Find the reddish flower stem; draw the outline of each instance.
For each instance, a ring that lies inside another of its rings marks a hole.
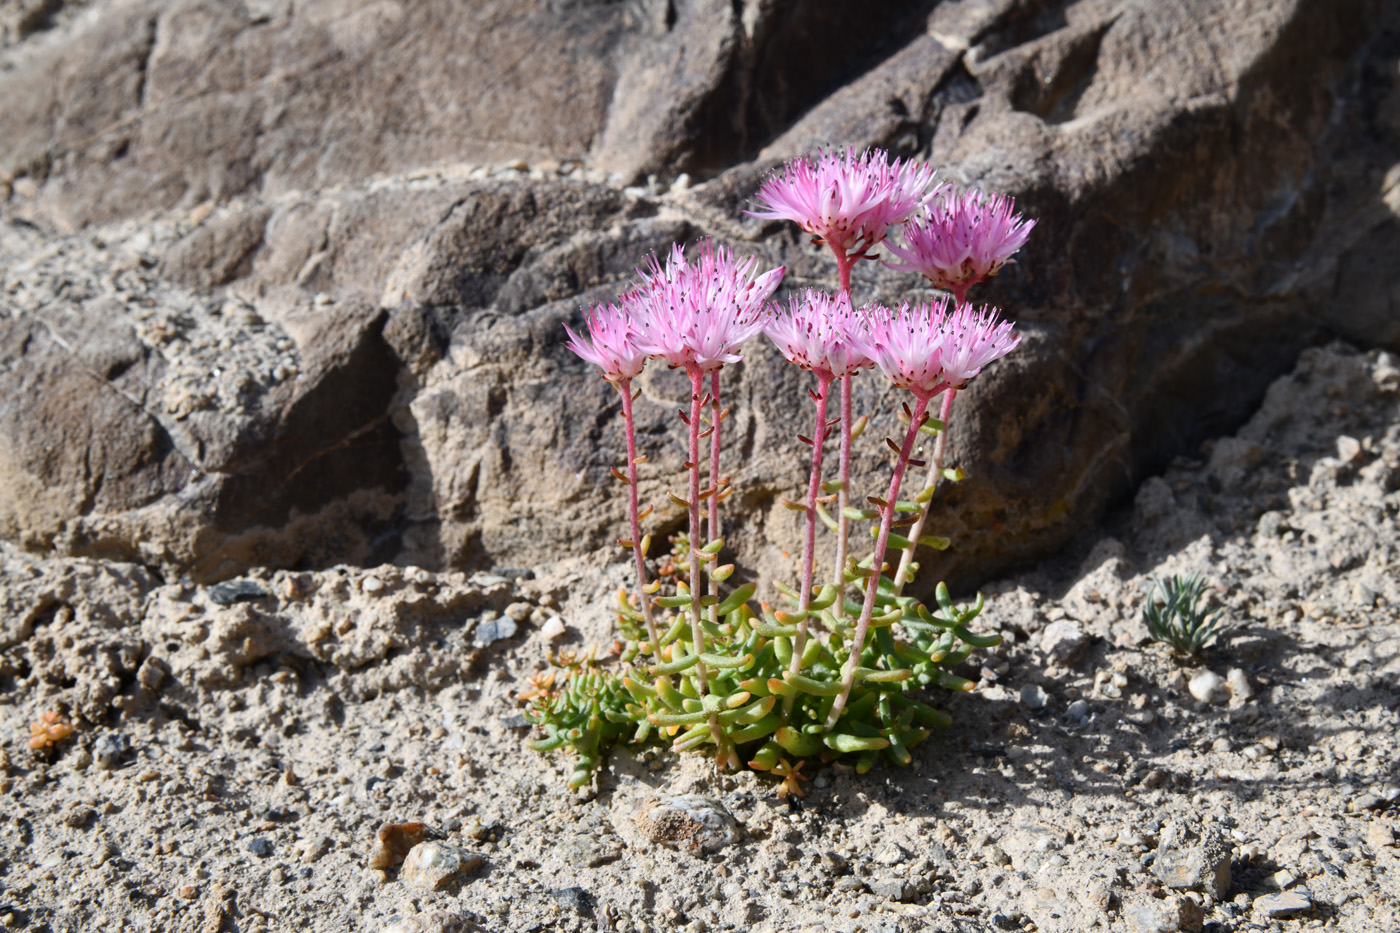
[[[700,553],[701,545],[700,472],[700,425],[703,396],[703,372],[694,364],[686,367],[692,383],[692,395],[689,423],[688,467],[689,471],[689,586],[691,597],[691,623],[694,652],[698,654],[705,650],[701,601],[703,586]],[[703,698],[708,693],[708,672],[704,662],[699,660],[695,666],[697,689]],[[725,746],[716,713],[709,717],[712,735],[722,762]]]
[[[639,592],[639,598],[653,654],[660,661],[659,635],[652,612],[651,601],[646,591],[648,584],[639,518],[637,459],[633,413],[633,398],[630,378],[618,381],[617,386],[622,396],[622,409],[625,425],[629,487],[629,517]]]
[[[840,419],[840,442],[838,472],[839,488],[837,495],[837,545],[834,570],[834,582],[838,589],[837,606],[844,604],[845,577],[850,521],[846,514],[846,509],[849,505],[849,487],[852,434],[852,374],[848,373],[841,376]],[[850,281],[852,268],[859,257],[849,257],[846,252],[832,245],[838,267],[840,293],[850,296]]]
[[[855,669],[859,664],[878,592],[879,575],[896,511],[896,505],[903,477],[930,400],[930,396],[919,398],[912,414],[911,422],[899,454],[884,506],[871,567],[874,575],[865,579],[865,599],[849,649],[849,655],[843,669],[842,691],[836,698],[826,725],[828,731],[834,727],[844,708],[853,685]]]
[[[799,598],[798,613],[805,613],[810,604],[813,585],[818,494],[820,490],[823,443],[826,431],[826,413],[829,390],[833,377],[830,373],[816,371],[819,388],[816,397],[816,417],[812,448],[811,466],[807,496],[801,588]],[[804,615],[798,626],[790,668],[793,673],[801,673],[801,656],[807,644],[808,621]],[[785,714],[789,712],[796,697],[790,696],[783,701]]]
[[[709,483],[713,490],[708,500],[708,511],[707,542],[720,539],[722,532],[719,516],[721,430],[722,412],[720,401],[720,368],[711,371],[710,389],[711,403],[711,437],[709,471]],[[708,584],[709,595],[718,597],[718,581],[711,577]],[[717,623],[717,614],[712,606],[711,613],[711,621]]]
[[[945,390],[940,415],[940,419],[944,426],[937,439],[927,478],[924,485],[925,489],[938,484],[946,453],[949,421],[952,406],[957,390],[950,388]],[[922,504],[916,521],[911,527],[907,536],[915,545],[903,552],[893,583],[895,594],[901,593],[911,575],[910,568],[917,549],[917,543],[926,522],[933,500],[931,498]]]
[[[951,410],[957,390],[950,388],[945,391],[939,418],[944,423],[938,437],[924,488],[938,485],[946,453]],[[932,504],[932,498],[923,503],[917,520],[910,529],[909,538],[915,545],[903,552],[893,582],[894,593],[899,594],[910,579],[911,573],[910,568]],[[967,293],[973,283],[969,282],[953,288],[956,309],[966,303]]]

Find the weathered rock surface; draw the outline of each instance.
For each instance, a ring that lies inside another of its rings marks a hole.
[[[1048,551],[1143,476],[1204,437],[1240,422],[1302,347],[1328,332],[1368,345],[1400,346],[1400,280],[1389,258],[1400,244],[1400,29],[1396,7],[1373,0],[1193,0],[1168,6],[1136,0],[967,0],[824,12],[800,3],[315,3],[101,2],[21,6],[0,50],[0,291],[0,437],[0,536],[34,549],[131,561],[204,580],[233,577],[250,566],[316,567],[387,560],[431,566],[547,565],[565,553],[604,552],[622,524],[607,468],[622,459],[612,390],[563,349],[560,325],[583,303],[613,295],[647,250],[709,233],[788,268],[789,286],[830,283],[831,262],[789,227],[739,216],[764,169],[813,145],[881,145],[940,164],[945,178],[1011,192],[1041,222],[1018,263],[975,296],[1002,305],[1026,334],[1022,349],[983,376],[957,405],[951,449],[970,477],[941,498],[937,532],[955,540],[925,574],[966,580]],[[757,343],[726,380],[735,441],[725,456],[745,518],[727,537],[761,576],[787,575],[799,525],[776,501],[801,483],[804,459],[791,413],[805,380]],[[638,402],[646,498],[657,503],[662,531],[679,525],[663,494],[682,461],[676,374],[653,368]],[[873,486],[887,468],[877,439],[896,430],[893,401],[866,377],[856,391],[874,440],[856,458],[857,487]],[[907,276],[871,266],[857,271],[857,297],[892,300],[921,294]]]

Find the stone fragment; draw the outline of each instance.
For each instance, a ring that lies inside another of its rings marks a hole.
[[[243,579],[235,579],[216,584],[208,588],[207,593],[209,600],[219,605],[231,605],[239,602],[257,600],[269,595],[266,589],[253,580]]]
[[[249,852],[260,858],[264,858],[268,857],[273,853],[274,849],[272,842],[265,837],[255,837],[248,842],[246,847]]]
[[[381,825],[367,861],[367,867],[378,869],[388,868],[401,864],[412,849],[427,838],[428,832],[426,824],[419,822],[389,823]]]
[[[1348,435],[1339,435],[1336,440],[1337,457],[1344,463],[1350,463],[1361,455],[1363,447],[1361,442],[1357,439]]]
[[[568,836],[559,846],[559,856],[574,869],[594,868],[618,860],[622,855],[622,849],[614,842],[606,841],[591,833],[581,833]]]
[[[94,763],[98,769],[108,771],[112,770],[117,767],[122,757],[129,748],[129,742],[125,736],[119,733],[105,733],[97,739],[93,746],[92,753]]]
[[[637,827],[652,842],[672,844],[694,851],[714,852],[737,841],[739,837],[738,825],[719,800],[695,794],[661,795],[644,802],[636,818]]]
[[[1375,822],[1368,827],[1366,839],[1369,845],[1377,849],[1396,845],[1396,837],[1393,829],[1383,823]]]
[[[550,890],[550,895],[560,907],[586,918],[593,916],[593,898],[584,888],[576,886]]]
[[[1049,703],[1049,698],[1045,690],[1038,685],[1032,684],[1023,688],[1021,692],[1021,702],[1030,709],[1042,709]]]
[[[456,878],[479,868],[484,864],[484,858],[480,855],[440,841],[426,841],[413,847],[405,858],[400,873],[400,878],[408,883],[427,891],[437,890]]]
[[[1041,635],[1040,649],[1047,658],[1063,665],[1070,666],[1082,659],[1089,645],[1089,640],[1076,621],[1071,619],[1064,619],[1050,623]]]
[[[890,843],[877,852],[873,860],[880,864],[890,866],[896,865],[906,860],[909,852],[896,843]]]
[[[1219,899],[1223,899],[1231,884],[1231,844],[1225,835],[1213,826],[1206,828],[1198,838],[1192,839],[1180,822],[1172,821],[1163,829],[1152,870],[1166,887],[1180,890],[1191,889],[1209,892]]]
[[[1188,685],[1189,692],[1197,700],[1202,703],[1221,703],[1227,701],[1229,697],[1229,693],[1226,687],[1226,681],[1218,675],[1211,671],[1205,670],[1191,678]]]
[[[1302,891],[1291,891],[1282,893],[1266,895],[1253,901],[1253,910],[1256,916],[1265,919],[1286,919],[1311,911],[1313,906],[1310,897]]]
[[[1348,810],[1352,812],[1362,812],[1383,809],[1386,805],[1385,800],[1375,792],[1368,791],[1357,795],[1348,802]]]
[[[887,877],[871,881],[869,887],[871,893],[878,897],[897,902],[902,902],[913,900],[917,895],[917,890],[903,879],[892,877]]]
[[[474,933],[478,928],[466,916],[439,911],[431,911],[413,915],[407,918],[395,920],[381,929],[380,933]]]
[[[1190,897],[1172,896],[1162,900],[1136,899],[1124,908],[1123,913],[1130,933],[1195,933],[1203,928],[1204,912],[1200,904]]]
[[[136,677],[138,684],[144,689],[150,691],[158,690],[164,683],[170,672],[168,664],[156,656],[150,656],[145,659],[137,670]]]
[[[566,633],[566,626],[564,620],[558,616],[551,616],[545,621],[540,630],[542,636],[548,641],[554,641]]]
[[[1240,701],[1247,701],[1253,697],[1254,691],[1245,672],[1239,668],[1231,668],[1226,675],[1226,685],[1232,697]]]
[[[513,637],[518,632],[518,623],[507,615],[481,622],[477,627],[473,635],[473,645],[478,648],[484,648],[498,641]]]

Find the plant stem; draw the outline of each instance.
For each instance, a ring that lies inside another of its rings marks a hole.
[[[935,487],[939,481],[946,452],[949,420],[953,401],[957,390],[950,388],[945,391],[940,414],[944,427],[939,433],[924,488]],[[931,498],[922,504],[918,518],[910,529],[909,538],[915,545],[903,551],[893,583],[895,594],[901,593],[911,575],[910,569],[917,547],[917,543],[926,522],[933,500]]]
[[[691,597],[691,622],[694,653],[699,654],[705,650],[701,601],[703,586],[700,553],[701,543],[700,482],[700,423],[702,404],[703,372],[693,364],[686,368],[693,384],[689,426],[688,466],[689,470],[689,586]],[[705,663],[699,660],[695,666],[697,686],[700,696],[704,697],[708,691],[708,675]],[[712,736],[720,755],[724,753],[724,743],[716,713],[709,716]]]
[[[937,440],[927,479],[924,485],[925,489],[938,484],[945,457],[952,405],[957,391],[950,387],[945,392],[940,414],[943,425]],[[932,504],[932,497],[927,502],[923,503],[917,520],[911,528],[908,536],[914,545],[903,552],[893,583],[894,593],[899,594],[910,579],[911,573],[910,568]],[[973,283],[969,282],[953,287],[955,309],[961,308],[966,302],[967,293]]]
[[[712,490],[708,503],[708,513],[707,542],[720,539],[722,533],[718,511],[720,487],[720,462],[722,410],[720,406],[720,368],[711,371],[710,391],[711,403],[711,443],[709,469],[709,482]],[[711,576],[708,583],[708,593],[712,596],[718,597],[718,582]],[[717,611],[711,606],[710,619],[712,623],[718,623]]]
[[[846,373],[841,377],[840,418],[840,447],[838,469],[839,486],[837,504],[837,545],[834,570],[834,583],[838,589],[837,606],[844,605],[845,576],[850,521],[845,511],[849,504],[849,488],[852,430],[852,374]],[[851,270],[857,260],[848,256],[845,251],[832,245],[838,266],[839,294],[844,293],[849,300]]]
[[[855,669],[859,664],[879,587],[880,573],[895,513],[898,496],[904,473],[925,416],[930,397],[919,397],[913,412],[910,425],[899,454],[886,499],[871,566],[872,576],[866,578],[864,603],[849,649],[849,656],[843,668],[842,691],[836,698],[826,725],[828,732],[837,723],[853,685]]]
[[[616,384],[622,396],[622,408],[625,425],[628,464],[630,529],[632,538],[640,602],[653,654],[660,661],[659,634],[653,617],[651,603],[646,590],[648,581],[640,531],[638,493],[637,461],[633,411],[633,397],[629,379],[623,379]]]
[[[810,604],[813,585],[818,494],[820,490],[823,442],[826,431],[826,413],[829,389],[833,376],[828,372],[816,371],[819,386],[816,395],[816,417],[812,447],[811,468],[806,503],[802,576],[798,613],[804,614]],[[798,624],[790,668],[793,673],[800,673],[802,656],[807,642],[808,621],[805,615]],[[795,695],[784,699],[784,715],[789,714],[795,700]]]

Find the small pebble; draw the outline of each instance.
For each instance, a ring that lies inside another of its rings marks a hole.
[[[1252,906],[1256,915],[1270,919],[1284,919],[1311,911],[1313,906],[1309,896],[1299,891],[1292,891],[1283,893],[1268,895],[1255,899]]]
[[[1193,677],[1189,682],[1188,688],[1191,695],[1200,702],[1206,704],[1223,702],[1229,698],[1225,680],[1213,672],[1206,670]]]
[[[240,602],[260,599],[268,595],[267,591],[260,585],[254,581],[245,579],[236,579],[217,584],[207,590],[208,599],[219,605],[230,605]]]
[[[1348,809],[1352,812],[1364,812],[1370,810],[1378,810],[1384,808],[1386,804],[1381,796],[1372,792],[1364,792],[1352,798],[1348,804]]]
[[[273,845],[270,840],[264,837],[255,837],[247,843],[247,850],[254,855],[260,858],[265,858],[271,855],[273,851]]]
[[[1048,703],[1049,699],[1045,690],[1038,685],[1032,684],[1023,688],[1021,692],[1021,700],[1023,704],[1032,709],[1043,709]]]
[[[895,843],[890,843],[876,853],[874,860],[880,864],[890,866],[896,865],[906,860],[909,854],[907,850]]]
[[[552,616],[545,621],[540,630],[543,637],[548,641],[552,641],[564,635],[566,630],[566,626],[563,619],[558,616]]]
[[[1089,640],[1076,621],[1069,619],[1063,619],[1049,624],[1044,630],[1041,637],[1040,646],[1042,653],[1051,660],[1069,667],[1082,659],[1089,645]]]
[[[94,744],[92,751],[93,761],[100,770],[110,771],[118,765],[122,756],[128,749],[129,743],[125,736],[118,733],[106,733],[98,738]]]
[[[379,593],[384,587],[383,583],[377,576],[369,576],[363,579],[361,586],[362,591],[370,596]]]
[[[1254,692],[1244,671],[1238,668],[1231,668],[1227,674],[1226,683],[1232,697],[1241,701],[1247,701],[1253,697]]]
[[[695,794],[663,794],[644,802],[634,821],[642,833],[653,842],[681,845],[692,851],[715,852],[739,840],[738,824],[719,800]]]
[[[401,864],[412,849],[427,837],[427,826],[421,822],[382,824],[377,833],[376,841],[369,854],[368,866],[377,869],[389,868]]]
[[[436,890],[460,875],[480,868],[485,862],[481,855],[439,841],[427,841],[414,847],[404,860],[400,875],[401,879],[426,891]]]
[[[495,642],[513,637],[518,632],[518,625],[514,620],[507,616],[482,621],[477,627],[473,636],[473,645],[478,648],[489,646]]]

